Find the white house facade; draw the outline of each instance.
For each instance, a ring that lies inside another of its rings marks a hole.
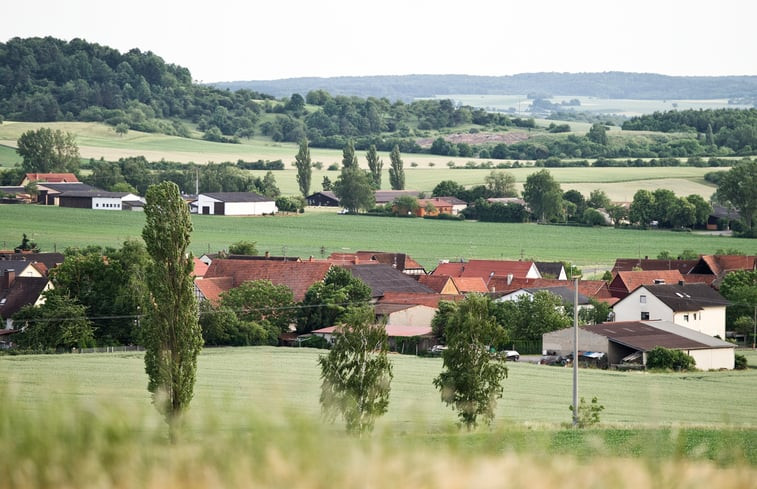
[[[197,209],[197,214],[210,215],[242,216],[272,214],[278,211],[274,200],[258,194],[250,192],[220,192],[218,193],[211,193],[199,194],[195,204]]]
[[[619,301],[613,307],[614,321],[635,321],[658,320],[669,321],[681,326],[715,337],[725,338],[726,310],[727,301],[715,291],[705,284],[694,284],[680,285],[665,285],[641,286]]]

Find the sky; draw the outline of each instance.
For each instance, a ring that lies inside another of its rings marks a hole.
[[[742,0],[640,0],[628,1],[606,0],[433,0],[224,0],[210,1],[136,0],[115,2],[99,0],[17,0],[4,4],[0,43],[15,37],[51,36],[66,40],[80,38],[125,52],[134,48],[155,53],[169,63],[188,68],[197,82],[261,80],[311,76],[321,77],[375,75],[435,74],[504,75],[534,72],[594,72],[619,71],[683,75],[757,75],[757,36],[754,32],[757,2]]]

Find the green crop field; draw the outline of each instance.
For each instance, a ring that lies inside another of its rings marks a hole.
[[[673,374],[659,374],[579,369],[579,395],[588,398],[596,396],[605,407],[600,419],[607,425],[636,427],[681,425],[757,428],[757,368],[741,371],[701,372]],[[205,349],[199,358],[197,382],[191,418],[199,424],[204,413],[224,409],[223,426],[240,429],[239,421],[251,414],[279,423],[291,416],[318,418],[320,385],[317,357],[324,351],[306,348],[246,347]],[[73,401],[94,402],[116,397],[120,405],[129,409],[142,409],[150,405],[142,353],[2,356],[0,360],[0,384],[17,390],[17,399],[29,409],[49,398],[65,404]],[[496,417],[499,425],[559,426],[569,421],[572,392],[572,369],[512,361],[505,383],[505,397],[497,404]],[[441,371],[442,359],[393,354],[391,358],[394,368],[390,409],[379,423],[379,427],[399,431],[440,432],[456,423],[455,413],[441,403],[431,380]],[[752,366],[757,363],[757,353],[744,349]]]
[[[391,355],[394,371],[388,412],[378,421],[374,432],[359,439],[344,436],[342,423],[330,424],[322,418],[319,405],[320,379],[316,359],[324,351],[292,348],[250,347],[203,350],[199,358],[194,398],[172,444],[166,440],[167,428],[150,404],[142,353],[0,356],[0,444],[3,487],[152,488],[306,487],[441,488],[525,488],[557,485],[581,473],[581,483],[593,487],[754,487],[757,465],[756,434],[757,369],[736,372],[696,372],[681,374],[624,373],[581,369],[577,380],[580,397],[597,397],[604,408],[599,426],[584,430],[569,430],[572,369],[511,362],[493,426],[467,432],[457,430],[455,413],[444,406],[430,381],[442,368],[442,359]],[[746,352],[753,363],[757,354]]]
[[[322,258],[321,247],[326,255],[339,251],[381,250],[407,253],[431,270],[442,259],[455,260],[476,258],[499,259],[513,259],[526,258],[544,261],[567,260],[584,267],[587,274],[599,273],[613,264],[617,257],[655,256],[664,249],[675,254],[687,249],[704,254],[713,253],[719,249],[737,249],[747,254],[757,254],[757,241],[709,234],[598,228],[448,221],[417,219],[339,215],[334,210],[323,211],[301,214],[258,217],[193,216],[192,251],[196,254],[219,251],[240,240],[256,241],[258,250],[280,255]],[[91,244],[118,247],[128,238],[140,239],[145,215],[134,212],[114,212],[27,205],[0,205],[0,248],[17,246],[24,232],[46,251],[61,250],[68,246],[79,247]]]

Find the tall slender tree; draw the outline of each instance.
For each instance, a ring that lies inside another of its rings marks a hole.
[[[381,187],[382,173],[383,161],[379,158],[376,147],[375,145],[371,144],[366,155],[367,160],[369,169],[373,179],[375,189],[380,189]]]
[[[142,235],[152,260],[148,267],[147,280],[150,297],[143,323],[142,339],[145,350],[145,368],[149,378],[148,389],[153,395],[153,402],[168,422],[171,439],[176,439],[176,423],[191,401],[195,381],[197,358],[203,342],[198,319],[198,308],[193,288],[193,257],[187,252],[192,228],[188,207],[181,196],[178,186],[171,182],[165,181],[149,187],[146,197],[145,213],[146,221]]]
[[[300,143],[298,152],[295,158],[295,164],[297,171],[297,180],[300,192],[302,193],[303,197],[308,197],[310,190],[312,175],[312,163],[307,139],[303,139]]]
[[[355,152],[354,144],[352,140],[349,140],[347,144],[343,148],[343,154],[342,163],[343,169],[358,169],[358,161]]]
[[[395,144],[390,154],[391,166],[389,169],[390,185],[393,190],[404,190],[405,186],[405,177],[403,163],[400,154],[399,146]]]

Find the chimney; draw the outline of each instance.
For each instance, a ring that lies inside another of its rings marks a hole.
[[[685,285],[685,281],[683,280],[679,280],[678,283],[679,286],[683,286]]]
[[[507,285],[511,285],[511,284],[513,280],[513,274],[511,273],[509,274],[507,274]]]
[[[5,290],[11,287],[15,280],[15,269],[8,269],[2,277],[0,277],[0,290]]]
[[[264,256],[266,259],[270,258],[270,253],[269,251],[265,251]]]

